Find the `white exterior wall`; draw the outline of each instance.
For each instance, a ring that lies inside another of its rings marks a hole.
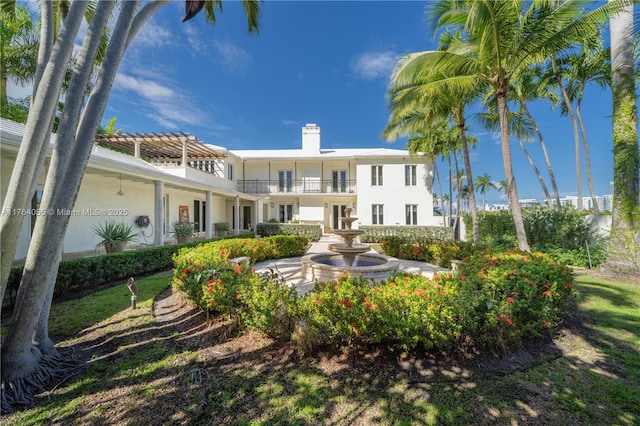
[[[63,248],[64,252],[73,252],[93,250],[100,239],[95,234],[91,227],[102,225],[109,221],[131,225],[136,232],[143,230],[135,225],[135,219],[141,215],[149,216],[152,221],[154,216],[154,194],[153,185],[122,180],[122,191],[125,195],[118,197],[117,193],[120,189],[120,183],[119,178],[102,176],[93,174],[85,174],[80,189],[69,223],[65,236]],[[153,244],[155,226],[150,226],[144,229],[148,244]],[[141,245],[146,242],[141,234],[137,240]]]
[[[409,159],[406,163],[397,160],[393,163],[381,161],[361,161],[357,166],[357,173],[358,177],[357,190],[358,197],[357,206],[359,221],[361,225],[372,225],[372,204],[383,204],[384,225],[406,225],[406,204],[417,205],[418,213],[417,225],[424,226],[433,225],[433,198],[430,189],[432,180],[426,164],[417,162],[413,162]],[[372,165],[381,165],[383,172],[383,185],[371,186],[371,169]],[[405,165],[416,165],[416,173],[417,183],[414,187],[405,185]]]

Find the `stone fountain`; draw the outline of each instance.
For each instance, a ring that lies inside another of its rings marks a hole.
[[[346,208],[344,217],[339,218],[345,225],[345,229],[337,229],[332,232],[341,237],[344,242],[329,244],[328,248],[332,253],[320,253],[307,255],[302,258],[302,275],[311,282],[316,280],[325,282],[336,279],[346,271],[352,275],[361,276],[378,281],[387,279],[390,273],[398,269],[399,263],[397,259],[392,258],[375,253],[369,253],[370,249],[369,245],[363,244],[354,244],[353,239],[365,232],[361,230],[352,229],[352,223],[358,219],[351,216],[352,208]]]

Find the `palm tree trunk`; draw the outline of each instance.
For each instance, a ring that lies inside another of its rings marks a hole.
[[[576,101],[576,115],[578,123],[580,128],[582,139],[585,157],[585,163],[588,185],[592,202],[593,208],[593,213],[598,216],[599,212],[597,202],[596,195],[593,184],[589,151],[588,146],[585,127],[584,126],[581,115],[581,97],[578,97]]]
[[[434,172],[438,185],[439,196],[440,206],[442,210],[443,222],[443,226],[446,226],[446,219],[444,209],[443,195],[441,181],[437,165],[437,159],[434,159],[433,164],[434,168]]]
[[[449,220],[449,225],[451,228],[452,224],[452,212],[453,190],[453,185],[452,178],[453,180],[452,171],[451,153],[448,153],[447,157],[448,161],[449,177],[449,200],[448,202],[449,206],[448,210]]]
[[[540,130],[536,122],[528,109],[527,104],[521,96],[520,98],[520,104],[522,109],[525,113],[530,119],[531,123],[539,141],[547,167],[554,196],[556,203],[556,209],[559,210],[561,209],[561,204],[560,199],[559,192],[553,171],[549,155],[543,138]]]
[[[570,99],[565,89],[560,75],[555,66],[555,60],[552,59],[552,63],[554,68],[554,75],[558,85],[571,120],[574,136],[576,166],[577,188],[578,203],[577,210],[581,213],[583,209],[582,194],[581,167],[579,131],[578,130],[577,122]]]
[[[526,235],[516,184],[515,178],[513,173],[510,146],[506,96],[507,90],[506,83],[503,88],[497,91],[497,98],[501,132],[501,147],[507,188],[516,234],[519,249],[523,251],[530,251]]]
[[[634,5],[628,5],[624,11],[610,18],[611,59],[612,65],[613,120],[614,185],[613,200],[612,223],[607,261],[602,267],[618,271],[632,272],[636,274],[640,273],[640,152],[638,144],[638,121],[636,89],[634,79],[633,33],[634,23]]]
[[[517,140],[524,154],[531,166],[538,179],[546,198],[549,209],[553,209],[553,205],[552,200],[545,183],[535,163],[529,154],[523,142],[521,137],[518,137]]]
[[[473,176],[472,174],[469,156],[467,138],[466,140],[465,124],[463,120],[458,126],[460,132],[460,136],[462,144],[463,159],[467,176],[467,181],[468,195],[470,204],[471,216],[472,214],[473,240],[474,244],[480,244],[480,237],[479,222],[476,202],[475,201],[475,194],[473,184]]]
[[[57,268],[62,251],[62,244],[70,216],[66,215],[48,215],[38,217],[26,261],[23,275],[16,300],[16,309],[2,349],[2,382],[14,382],[29,376],[36,371],[38,360],[33,354],[31,340],[42,312],[48,290],[47,283],[56,281],[48,279]],[[123,54],[127,35],[137,7],[137,2],[124,2],[111,38],[98,79],[90,97],[76,136],[76,132],[70,131],[58,135],[56,151],[48,171],[42,204],[44,209],[65,210],[73,208],[86,163],[92,146],[96,130],[105,107],[109,92]],[[95,39],[99,42],[115,2],[100,2],[88,31],[86,45],[94,46]],[[66,118],[72,112],[79,115],[80,109],[74,103],[82,103],[84,97],[71,95],[67,100],[61,121],[77,122],[77,118]],[[65,154],[72,140],[64,140],[60,137],[76,138],[72,153]],[[86,58],[85,66],[90,69],[94,60],[89,54]],[[72,76],[75,82],[82,82],[81,76]],[[71,18],[74,4],[82,2],[74,2],[67,19]],[[77,90],[71,87],[69,93],[78,94]],[[58,164],[53,164],[54,157],[58,159]],[[68,158],[69,162],[61,161]]]
[[[461,203],[461,193],[460,172],[457,157],[457,152],[454,152],[453,154],[455,169],[455,175],[457,179],[456,184],[456,211],[454,227],[454,235],[456,240],[460,239],[459,238],[459,232],[457,235],[455,232],[458,227],[459,217],[460,219]]]
[[[47,148],[54,117],[58,103],[60,91],[67,67],[73,51],[75,37],[80,27],[88,2],[74,2],[71,8],[63,29],[59,35],[44,73],[35,97],[32,102],[23,137],[8,186],[7,195],[3,204],[3,211],[14,211],[26,208],[34,181],[38,180],[45,156],[40,153]],[[0,220],[0,244],[2,248],[0,263],[0,301],[4,297],[19,232],[22,225],[23,215],[1,215]],[[33,161],[33,154],[38,152],[37,161]],[[43,8],[50,2],[43,2]],[[49,31],[43,28],[44,33]]]

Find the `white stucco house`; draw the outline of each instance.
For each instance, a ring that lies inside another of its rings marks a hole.
[[[325,149],[321,147],[320,128],[312,123],[302,128],[302,149],[282,150],[249,150],[235,151],[203,143],[196,137],[182,133],[98,135],[74,209],[68,213],[71,217],[64,243],[64,253],[92,252],[99,239],[90,229],[108,220],[126,223],[138,228],[140,245],[161,245],[170,240],[172,224],[180,220],[192,221],[200,237],[212,237],[215,223],[228,223],[233,233],[253,229],[257,223],[272,220],[316,224],[326,233],[343,225],[339,220],[348,206],[359,219],[355,225],[441,225],[433,216],[431,164],[425,156],[410,156],[406,150],[380,148],[360,149]],[[24,129],[24,125],[0,118],[0,196],[3,203],[7,193],[9,181]],[[22,260],[26,255],[35,216],[25,215],[15,257]],[[39,208],[47,167],[46,163],[30,207],[35,210]],[[49,151],[55,142],[54,134],[50,142]]]

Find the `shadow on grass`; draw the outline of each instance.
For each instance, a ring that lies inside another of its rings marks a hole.
[[[153,321],[146,309],[130,314],[121,312],[86,334],[82,344],[88,363],[83,374],[69,378],[36,407],[13,418],[23,424],[43,423],[108,425],[119,424],[188,424],[192,425],[227,424],[425,425],[430,424],[634,424],[640,420],[638,382],[630,380],[619,364],[597,354],[586,356],[578,351],[568,352],[562,357],[499,374],[481,373],[438,361],[404,362],[387,354],[353,352],[348,356],[324,352],[300,360],[289,345],[250,334],[234,339],[228,322],[206,324],[204,313],[169,305],[165,312],[181,313],[165,321]],[[577,340],[584,339],[589,347],[629,344],[591,329],[587,335],[573,336]],[[614,320],[625,326],[635,319]],[[640,358],[636,348],[631,357]]]

